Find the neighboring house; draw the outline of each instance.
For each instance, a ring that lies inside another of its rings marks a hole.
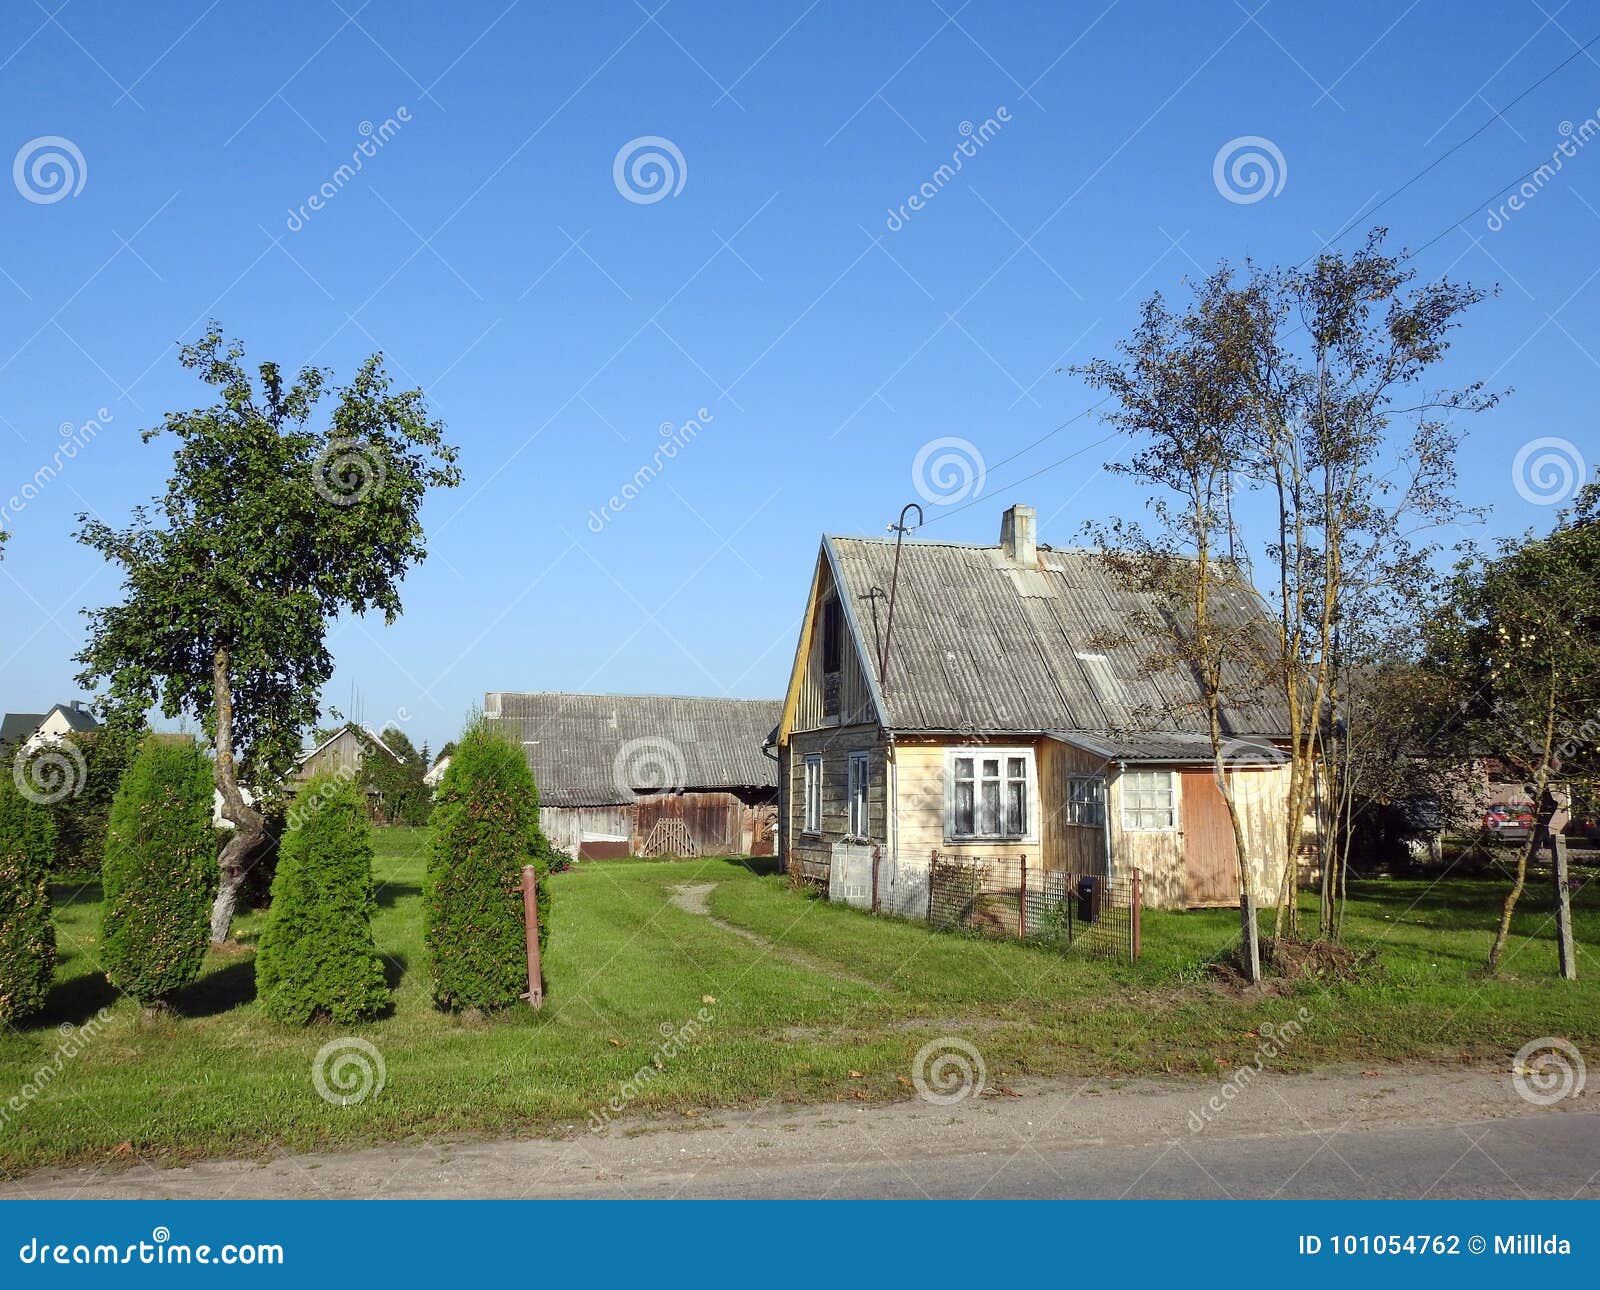
[[[69,734],[90,732],[99,729],[100,724],[83,702],[76,700],[66,704],[56,704],[45,714],[5,714],[0,723],[0,746],[31,752],[44,745],[58,742]]]
[[[403,761],[374,732],[347,722],[312,749],[299,754],[295,770],[291,774],[291,782],[298,784],[317,775],[330,775],[345,779],[358,776],[368,756],[385,756],[397,763]],[[361,786],[366,796],[369,815],[375,822],[384,823],[388,819],[382,792],[368,778],[363,776]]]
[[[446,754],[439,757],[423,777],[423,784],[431,790],[437,789],[452,760],[452,755]]]
[[[557,848],[576,858],[672,854],[772,854],[777,789],[776,764],[761,748],[782,706],[777,701],[653,696],[494,692],[485,696],[484,714],[489,726],[524,749],[539,792],[542,830]]]
[[[1032,870],[1123,878],[1140,869],[1145,903],[1166,909],[1238,903],[1236,848],[1194,679],[1180,670],[1149,671],[1159,642],[1119,639],[1155,601],[1125,588],[1095,553],[1038,546],[1033,508],[1017,506],[1005,512],[999,545],[905,541],[897,559],[894,540],[825,536],[816,564],[787,695],[774,737],[780,763],[780,850],[790,871],[826,884],[837,865],[857,875],[876,849],[882,907],[918,917],[926,912],[931,858],[1026,862]],[[1246,841],[1258,899],[1274,901],[1282,873],[1288,769],[1279,746],[1288,723],[1283,701],[1265,695],[1223,711],[1235,792],[1246,814]],[[1266,614],[1260,599],[1219,596],[1216,611],[1235,623]],[[887,631],[890,586],[895,589],[886,682],[880,656]]]

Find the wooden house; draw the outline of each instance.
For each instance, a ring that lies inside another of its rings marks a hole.
[[[779,716],[779,701],[661,696],[491,692],[485,696],[484,717],[490,726],[524,749],[539,792],[542,830],[556,847],[576,859],[648,855],[774,855],[777,787],[776,762],[763,753],[763,741]]]
[[[291,782],[298,784],[319,775],[329,775],[342,779],[357,779],[367,803],[369,818],[378,823],[390,822],[383,793],[370,774],[362,774],[363,766],[370,757],[385,757],[397,763],[402,760],[376,733],[347,721],[313,748],[299,754]]]
[[[858,896],[876,851],[876,904],[914,917],[927,909],[932,858],[1026,862],[1032,871],[1123,878],[1141,870],[1144,903],[1166,909],[1238,903],[1236,847],[1203,713],[1184,703],[1200,697],[1197,682],[1177,669],[1150,671],[1151,643],[1126,638],[1128,629],[1153,603],[1122,585],[1098,553],[1038,546],[1033,508],[1016,506],[1004,513],[1000,543],[990,546],[907,540],[898,554],[893,540],[825,536],[816,564],[781,720],[774,734],[781,790],[779,847],[789,869],[838,890],[843,868],[856,875],[847,885]],[[1223,710],[1233,787],[1245,815],[1246,846],[1258,900],[1274,901],[1282,874],[1288,769],[1281,747],[1288,721],[1282,699],[1263,695]],[[1258,596],[1220,596],[1219,614],[1232,621],[1266,614]],[[888,593],[895,587],[891,635]]]

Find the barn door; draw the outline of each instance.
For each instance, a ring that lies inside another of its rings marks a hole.
[[[1237,853],[1226,803],[1211,768],[1195,768],[1182,771],[1180,838],[1184,854],[1187,904],[1191,906],[1236,905],[1239,898]]]

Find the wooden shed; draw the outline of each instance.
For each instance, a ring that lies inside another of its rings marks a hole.
[[[762,748],[781,711],[781,701],[670,696],[491,692],[485,696],[484,714],[490,726],[524,749],[539,789],[542,829],[557,848],[577,859],[661,855],[774,855],[778,767]]]
[[[907,540],[897,555],[894,540],[825,537],[814,572],[783,715],[774,737],[780,759],[780,853],[790,869],[839,891],[839,873],[872,874],[875,903],[918,917],[928,909],[931,858],[1025,866],[1033,872],[1125,878],[1140,870],[1145,904],[1169,908],[1233,904],[1239,899],[1238,855],[1194,678],[1175,668],[1151,671],[1152,643],[1126,637],[1152,605],[1119,583],[1098,553],[1039,546],[1031,507],[1007,510],[997,546]],[[1286,712],[1282,698],[1239,684],[1224,709],[1226,770],[1243,818],[1247,861],[1258,900],[1275,901],[1285,862]],[[1248,588],[1217,595],[1212,612],[1236,627],[1264,617],[1264,607]],[[889,587],[896,587],[892,637],[885,644]],[[862,878],[843,883],[858,898]]]

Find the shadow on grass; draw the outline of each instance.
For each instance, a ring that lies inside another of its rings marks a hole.
[[[758,877],[771,876],[782,871],[778,857],[730,856],[714,858],[719,862],[740,869]]]
[[[423,890],[422,885],[399,882],[387,882],[379,885],[375,895],[375,901],[379,908],[392,908],[401,901],[421,897]]]
[[[404,954],[382,953],[381,957],[387,986],[392,991],[396,991],[407,974],[409,967],[408,957]]]
[[[119,1001],[120,994],[99,971],[92,971],[55,984],[47,997],[44,1008],[37,1014],[21,1023],[17,1023],[17,1028],[25,1031],[60,1026],[64,1024],[83,1025],[104,1008],[110,1007]]]
[[[217,1015],[253,1001],[256,995],[254,956],[241,958],[205,975],[197,981],[173,993],[168,1000],[174,1012],[184,1017],[195,1018]]]

